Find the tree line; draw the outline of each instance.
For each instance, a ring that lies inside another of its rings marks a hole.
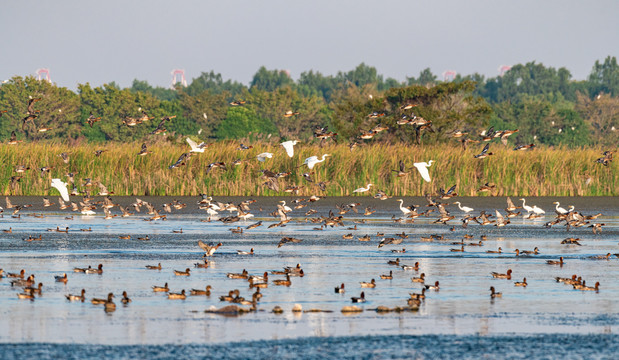
[[[619,66],[614,56],[595,63],[587,80],[574,81],[568,69],[548,67],[536,62],[515,65],[501,76],[486,78],[479,74],[457,75],[451,81],[441,81],[429,68],[403,81],[382,77],[375,68],[362,63],[350,71],[327,76],[315,71],[305,71],[296,82],[284,71],[259,68],[249,85],[225,79],[214,71],[202,73],[186,87],[178,85],[173,89],[152,86],[145,81],[135,80],[130,88],[121,88],[114,83],[93,87],[87,83],[78,85],[77,92],[29,77],[14,77],[0,86],[0,139],[9,139],[13,133],[18,140],[99,141],[142,141],[150,137],[172,139],[190,135],[204,140],[261,138],[269,136],[285,139],[312,140],[317,129],[326,127],[337,134],[336,141],[425,143],[450,142],[454,131],[467,132],[472,139],[484,128],[520,130],[511,137],[516,143],[577,146],[616,146],[619,142]],[[419,132],[422,122],[407,122],[402,119],[422,119],[430,123],[429,131]],[[370,133],[379,124],[388,129],[362,139],[360,135]],[[144,119],[135,126],[127,126],[127,119]],[[32,99],[36,99],[32,115],[27,110]],[[102,118],[89,125],[88,117]],[[35,120],[26,122],[27,114]],[[161,120],[171,116],[171,121]]]

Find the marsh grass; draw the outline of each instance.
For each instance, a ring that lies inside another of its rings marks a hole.
[[[304,186],[298,194],[304,196],[313,194],[334,196],[351,195],[353,189],[372,183],[371,195],[380,189],[393,196],[419,196],[457,185],[457,193],[463,196],[614,196],[619,195],[617,164],[613,161],[607,168],[594,161],[601,156],[602,149],[596,148],[581,149],[538,147],[531,151],[515,151],[498,143],[493,143],[490,150],[494,155],[482,160],[473,157],[482,147],[473,147],[464,151],[456,145],[413,146],[375,144],[360,146],[351,152],[346,145],[331,144],[321,148],[313,143],[296,145],[294,157],[290,159],[279,144],[258,141],[251,150],[237,150],[238,142],[221,141],[210,145],[204,153],[192,156],[184,167],[169,169],[181,154],[190,150],[186,144],[158,143],[150,146],[151,155],[137,156],[141,143],[78,144],[74,146],[58,143],[43,142],[14,145],[0,144],[0,159],[5,166],[0,169],[0,185],[5,195],[58,195],[57,191],[49,188],[50,179],[56,177],[66,180],[65,173],[74,172],[76,186],[81,189],[86,178],[101,182],[116,195],[166,195],[183,196],[204,193],[216,195],[283,195],[287,184]],[[281,192],[268,190],[260,176],[260,169],[269,169],[275,172],[292,171],[291,175],[280,180]],[[302,173],[311,171],[302,163],[306,157],[330,153],[325,161],[318,164],[313,168],[315,183],[309,183],[302,178]],[[430,167],[431,183],[424,182],[412,163],[431,160],[437,161]],[[16,165],[23,165],[30,168],[13,189],[10,184]],[[409,176],[398,178],[395,173],[400,159],[404,161],[410,171]],[[497,184],[495,193],[480,193],[476,190],[486,182]],[[229,168],[225,171],[217,168],[206,174],[208,163],[224,161]],[[272,158],[263,163],[256,161],[256,155],[265,151],[275,153]],[[327,192],[321,192],[315,184],[319,180],[327,183]],[[70,156],[70,163],[65,165],[59,155],[66,151]],[[39,169],[44,166],[53,167],[49,173],[41,175]],[[232,167],[231,163],[237,159],[244,160],[242,164]],[[94,155],[94,150],[105,150],[99,158]],[[99,193],[96,185],[92,191],[93,196]]]

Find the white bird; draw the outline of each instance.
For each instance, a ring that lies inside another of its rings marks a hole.
[[[329,154],[323,154],[320,161],[317,156],[313,156],[306,158],[303,164],[308,166],[309,169],[313,169],[313,168],[317,163],[322,162],[326,159],[324,158],[331,155]]]
[[[519,199],[523,201],[523,205],[522,207],[528,212],[526,213],[531,213],[529,212],[533,211],[533,207],[529,206],[528,207],[525,203],[525,199],[523,198]]]
[[[267,159],[265,158],[272,158],[273,156],[273,154],[271,153],[265,152],[257,155],[257,160],[261,162],[263,162]]]
[[[533,207],[533,211],[534,213],[539,215],[541,214],[545,214],[545,211],[537,206],[535,204]]]
[[[353,191],[355,193],[360,193],[369,191],[370,187],[374,184],[369,183],[366,188],[358,188]]]
[[[51,187],[53,187],[57,189],[60,193],[64,201],[70,201],[67,187],[67,183],[64,182],[57,178],[55,178],[51,180]]]
[[[189,138],[186,138],[187,143],[191,146],[191,148],[190,152],[203,153],[204,153],[206,146],[207,145],[203,142],[199,144],[196,143],[196,142]]]
[[[564,215],[568,213],[568,210],[564,209],[565,208],[560,207],[560,203],[558,202],[556,202],[552,203],[556,205],[556,212],[561,215]]]
[[[287,212],[291,212],[293,210],[288,206],[286,205],[286,201],[282,200],[283,201],[278,201],[283,204],[281,206],[283,211],[287,213]]]
[[[454,204],[458,204],[458,206],[460,210],[466,212],[464,213],[468,213],[474,210],[473,208],[465,206],[461,206],[461,203],[459,202],[454,202]]]
[[[294,151],[294,145],[296,145],[298,141],[299,140],[289,140],[291,141],[286,141],[281,143],[281,145],[285,148],[286,152],[289,157],[293,157]]]
[[[403,199],[398,199],[397,201],[401,202],[399,207],[401,211],[402,211],[405,216],[413,211],[409,208],[403,206]]]
[[[421,162],[412,164],[417,168],[423,179],[427,182],[430,182],[431,180],[428,170],[428,166],[429,168],[435,160],[431,160],[428,162]]]

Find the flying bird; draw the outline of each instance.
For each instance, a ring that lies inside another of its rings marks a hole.
[[[306,158],[303,164],[303,165],[307,165],[309,169],[313,169],[313,168],[317,163],[322,162],[326,159],[324,158],[331,155],[328,154],[323,154],[320,161],[317,156],[313,156]]]
[[[57,178],[53,178],[51,182],[51,186],[57,189],[60,193],[64,201],[69,201],[69,195],[67,187],[67,183],[64,182]]]
[[[257,160],[261,162],[266,162],[264,161],[268,158],[272,158],[273,156],[273,154],[271,153],[265,152],[257,155]]]
[[[281,143],[281,145],[285,148],[286,152],[289,157],[293,157],[294,151],[294,145],[296,145],[298,141],[299,140],[289,140],[291,141],[286,141]]]
[[[187,143],[191,146],[191,148],[190,152],[200,153],[204,153],[205,150],[208,145],[207,144],[203,142],[199,144],[196,143],[196,142],[189,138],[186,138]]]
[[[423,179],[427,182],[431,182],[431,180],[428,169],[432,164],[435,160],[431,160],[428,162],[421,162],[412,164],[417,168]]]

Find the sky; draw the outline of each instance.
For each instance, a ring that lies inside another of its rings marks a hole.
[[[534,61],[548,67],[567,68],[575,81],[586,79],[596,61],[619,55],[619,0],[524,0],[512,1],[490,0],[372,0],[320,0],[306,1],[284,0],[238,1],[181,0],[173,1],[147,0],[116,0],[94,1],[81,0],[25,1],[0,0],[0,80],[36,74],[38,68],[48,68],[52,81],[59,86],[76,89],[78,84],[88,83],[97,86],[114,81],[122,87],[130,87],[134,79],[147,81],[154,86],[169,87],[173,69],[183,69],[188,82],[206,72],[221,73],[223,77],[248,85],[259,68],[288,70],[295,81],[303,71],[313,70],[329,75],[350,71],[362,62],[377,69],[379,74],[403,81],[427,68],[440,77],[445,70],[453,70],[463,75],[478,73],[490,78],[499,75],[499,66],[521,64]]]

